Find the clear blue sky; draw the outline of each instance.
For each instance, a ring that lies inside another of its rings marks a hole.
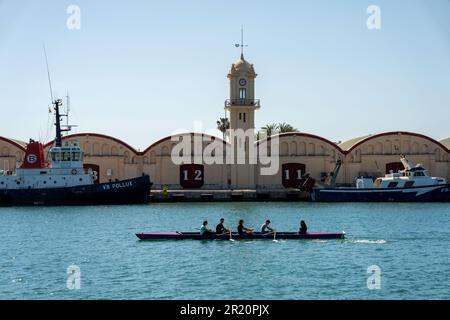
[[[77,132],[96,132],[112,135],[142,149],[179,128],[192,129],[194,120],[202,121],[207,129],[214,128],[217,118],[223,115],[223,103],[228,94],[227,71],[240,54],[233,44],[239,41],[241,24],[245,27],[247,47],[245,56],[255,67],[257,73],[256,94],[262,101],[262,108],[257,114],[256,123],[258,127],[270,122],[288,122],[302,131],[319,135],[334,141],[390,130],[405,130],[423,133],[440,140],[450,136],[450,0],[420,1],[416,0],[242,1],[179,0],[155,1],[102,1],[98,0],[46,1],[0,0],[0,80],[1,136],[25,140],[31,137],[44,139],[53,137],[53,132],[47,133],[49,93],[41,43],[46,43],[55,91],[60,97],[70,90],[72,105],[72,122],[78,124]],[[67,6],[77,4],[81,10],[81,31],[71,31],[66,28]],[[368,31],[366,9],[373,3],[381,8],[382,25],[379,31]]]

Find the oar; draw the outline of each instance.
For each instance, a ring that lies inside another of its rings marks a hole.
[[[234,241],[234,239],[232,237],[232,231],[230,228],[229,233],[229,239],[230,241]],[[222,236],[227,234],[225,233],[221,235],[217,235],[220,236]]]

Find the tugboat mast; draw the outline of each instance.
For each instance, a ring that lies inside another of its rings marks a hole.
[[[49,67],[47,55],[45,45],[43,45],[43,49],[46,63],[48,80],[49,84],[50,93],[52,104],[54,105],[55,117],[56,136],[55,139],[55,147],[62,147],[62,132],[66,132],[70,131],[72,126],[68,125],[69,101],[69,97],[67,93],[67,114],[60,114],[60,106],[62,106],[62,99],[54,99]],[[61,129],[61,117],[66,115],[67,119],[67,124],[65,129]]]
[[[55,125],[56,131],[55,146],[57,147],[61,147],[62,145],[62,133],[71,131],[72,125],[65,125],[64,129],[61,128],[61,118],[63,117],[67,117],[68,119],[68,114],[61,114],[60,111],[60,106],[62,106],[62,99],[57,99],[53,102],[55,113]]]
[[[62,100],[60,99],[56,99],[53,103],[55,112],[55,116],[56,120],[55,123],[56,131],[55,146],[57,147],[61,147],[62,145],[62,131],[68,131],[66,130],[62,130],[61,127],[61,117],[59,108],[62,104]]]

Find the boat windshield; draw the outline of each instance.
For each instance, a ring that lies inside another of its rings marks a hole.
[[[51,152],[51,157],[52,161],[80,161],[82,157],[80,151],[64,151],[62,152]]]

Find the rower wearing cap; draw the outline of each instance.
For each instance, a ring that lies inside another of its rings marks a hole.
[[[264,224],[261,227],[261,233],[264,234],[269,234],[274,232],[274,229],[269,226],[271,222],[270,220],[266,220]]]

